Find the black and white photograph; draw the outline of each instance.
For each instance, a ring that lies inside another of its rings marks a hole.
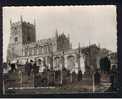
[[[2,80],[3,87],[3,95],[23,95],[29,94],[33,95],[50,94],[55,94],[92,93],[109,93],[107,92],[115,93],[119,90],[118,83],[118,70],[117,47],[117,13],[115,5],[88,5],[83,6],[8,6],[2,7],[3,13],[3,67],[3,82]]]

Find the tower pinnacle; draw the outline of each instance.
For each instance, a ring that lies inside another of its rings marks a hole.
[[[36,26],[36,21],[34,17],[34,26]]]
[[[56,28],[55,37],[58,37],[58,30]]]
[[[12,24],[12,20],[10,18],[10,26]]]
[[[24,17],[20,16],[20,21],[23,22],[23,18]]]

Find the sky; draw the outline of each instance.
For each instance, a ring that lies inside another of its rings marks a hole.
[[[7,49],[9,41],[10,33],[10,19],[12,22],[16,22],[20,21],[20,16],[22,16],[24,21],[31,22],[29,23],[34,23],[34,19],[36,22],[36,36],[37,40],[44,39],[52,37],[54,37],[56,29],[57,29],[59,34],[63,33],[67,35],[69,34],[70,36],[70,40],[74,49],[78,47],[78,43],[80,42],[81,47],[86,46],[88,46],[90,41],[90,44],[94,44],[94,43],[98,45],[100,44],[100,47],[105,48],[106,48],[115,52],[116,50],[117,52],[117,33],[116,10],[116,6],[110,5],[102,6],[104,5],[101,6],[37,6],[29,7],[31,6],[21,7],[17,7],[13,6],[9,7],[3,7],[3,61],[6,61]]]

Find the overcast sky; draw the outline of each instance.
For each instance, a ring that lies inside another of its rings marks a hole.
[[[53,37],[55,34],[56,28],[58,31],[60,35],[63,31],[66,35],[70,34],[70,38],[74,48],[78,47],[78,43],[80,42],[81,46],[87,46],[89,43],[90,40],[90,44],[96,43],[98,45],[100,42],[100,46],[103,47],[104,47],[113,51],[116,51],[117,49],[117,31],[116,26],[117,28],[116,17],[116,7],[111,5],[112,6],[54,6],[56,7],[51,6],[29,7],[3,7],[3,59],[5,62],[6,58],[6,53],[8,45],[10,34],[10,19],[14,22],[20,21],[20,16],[22,16],[25,21],[29,22],[34,23],[34,18],[36,22],[36,34],[37,40],[46,38]]]

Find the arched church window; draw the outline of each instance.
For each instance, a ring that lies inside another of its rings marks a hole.
[[[46,54],[47,52],[47,46],[44,46],[44,50]]]
[[[32,49],[32,55],[34,55],[34,49]]]
[[[22,56],[25,56],[25,52],[23,48],[22,52]]]
[[[59,58],[58,56],[54,58],[54,69],[57,70],[60,68],[60,56]]]
[[[37,53],[37,51],[35,47],[34,49],[34,55],[38,54]]]
[[[39,54],[43,53],[42,52],[42,47],[39,47]]]
[[[37,48],[37,55],[39,55],[39,48]]]
[[[75,60],[74,62],[75,58],[75,57],[71,55],[72,56],[68,56],[67,59],[67,64],[68,68],[70,71],[74,70],[75,66]]]
[[[29,51],[29,55],[32,55],[32,49],[30,47]]]
[[[48,54],[49,50],[49,47],[47,45],[46,47],[46,51]]]
[[[42,55],[44,52],[44,47],[42,47]]]
[[[27,56],[27,48],[25,51],[25,56]]]
[[[29,56],[29,50],[27,50],[27,56]]]

